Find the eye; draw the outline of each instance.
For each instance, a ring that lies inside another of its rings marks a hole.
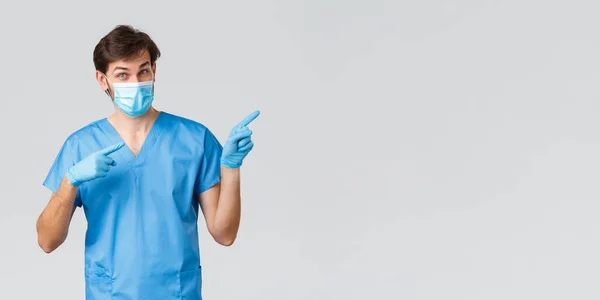
[[[124,80],[128,77],[127,76],[125,73],[121,73],[117,75],[118,78],[122,80]]]
[[[150,78],[151,76],[151,71],[148,69],[144,69],[139,72],[139,76],[142,76],[144,78]]]

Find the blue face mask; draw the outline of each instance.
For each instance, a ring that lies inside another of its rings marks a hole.
[[[146,113],[153,102],[154,98],[153,91],[153,81],[147,81],[143,82],[113,83],[114,101],[115,105],[124,113],[134,118],[136,118]]]

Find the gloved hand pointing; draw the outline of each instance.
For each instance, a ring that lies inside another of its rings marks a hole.
[[[116,166],[116,162],[111,158],[108,155],[122,148],[126,144],[122,143],[118,143],[93,153],[83,159],[79,162],[68,169],[67,176],[68,181],[74,186],[78,186],[82,183],[87,181],[106,176],[111,166]]]
[[[230,168],[239,168],[242,164],[243,160],[252,149],[254,145],[251,139],[252,131],[246,127],[261,113],[257,110],[249,115],[232,129],[224,146],[221,158],[221,164]]]

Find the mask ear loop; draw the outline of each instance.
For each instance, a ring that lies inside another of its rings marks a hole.
[[[104,90],[107,95],[112,99],[112,97],[111,97],[109,92],[110,88],[109,82],[110,82],[107,77],[103,72],[102,74],[104,77],[106,81],[107,87],[107,88],[108,89]]]

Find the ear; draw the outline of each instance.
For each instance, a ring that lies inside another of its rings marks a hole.
[[[96,79],[100,85],[103,91],[105,91],[109,88],[108,83],[102,72],[96,70]]]

